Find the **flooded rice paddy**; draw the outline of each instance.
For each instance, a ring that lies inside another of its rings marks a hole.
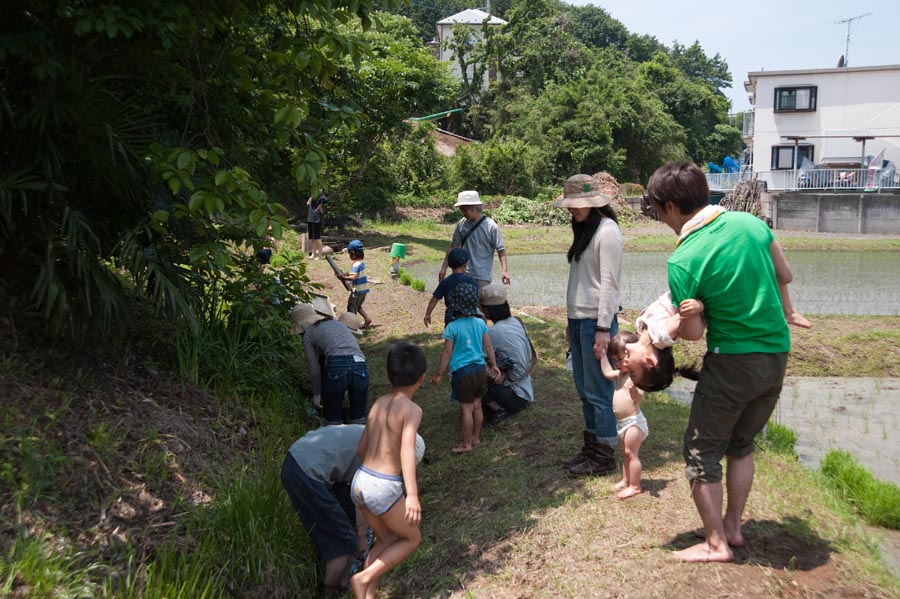
[[[900,315],[900,252],[793,251],[786,253],[795,277],[791,287],[791,297],[796,308],[805,314],[874,315]],[[542,305],[559,307],[564,306],[568,267],[564,254],[510,255],[508,263],[512,284],[509,289],[509,299],[512,306]],[[623,258],[622,307],[637,309],[650,303],[667,289],[666,263],[669,253],[654,252],[650,253],[626,253]],[[428,291],[436,286],[440,263],[418,263],[403,267],[414,277],[424,280]],[[499,280],[500,267],[495,259],[494,276]]]
[[[801,462],[813,468],[830,449],[846,449],[879,479],[900,484],[900,379],[795,377],[787,380],[773,421],[789,427],[798,434],[797,449]],[[794,274],[790,295],[796,308],[807,315],[900,315],[900,252],[795,251],[786,253]],[[568,265],[562,253],[554,255],[511,255],[508,266],[512,282],[508,292],[511,306],[543,305],[564,307]],[[637,309],[650,303],[667,289],[666,268],[667,253],[627,253],[624,258],[622,300],[623,307]],[[418,263],[406,268],[412,276],[424,280],[429,291],[437,284],[438,263]],[[674,398],[689,401],[691,394],[683,379],[670,393]],[[499,264],[495,264],[494,273],[499,278]]]

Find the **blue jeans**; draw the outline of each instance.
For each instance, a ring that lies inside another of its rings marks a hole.
[[[585,428],[597,438],[599,442],[614,447],[618,445],[616,422],[612,407],[612,400],[615,383],[606,379],[602,373],[599,362],[595,359],[593,349],[597,323],[595,319],[584,319],[580,320],[568,319],[570,349],[573,362],[575,387],[581,399],[585,424]],[[614,317],[610,325],[610,338],[618,332],[618,318]]]
[[[323,414],[326,425],[341,424],[343,415],[343,403],[345,394],[349,394],[349,413],[348,424],[364,424],[366,420],[366,414],[369,380],[369,376],[366,361],[357,361],[354,356],[345,355],[343,356],[329,356],[326,360],[322,376],[322,392]]]

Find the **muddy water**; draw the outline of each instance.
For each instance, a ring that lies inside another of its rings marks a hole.
[[[827,452],[836,449],[846,450],[877,478],[900,485],[900,379],[891,378],[787,377],[772,420],[793,430],[798,436],[796,447],[801,463],[815,468]],[[677,383],[670,392],[671,397],[689,404],[693,382],[677,379]]]
[[[787,253],[794,275],[790,293],[797,309],[806,314],[885,315],[900,315],[900,252],[850,252],[832,251],[824,252],[796,251]],[[568,269],[564,254],[510,255],[508,267],[512,280],[508,298],[513,306],[539,305],[564,306]],[[624,257],[622,303],[625,308],[640,308],[650,303],[667,289],[666,268],[667,253],[626,253]],[[429,291],[437,284],[438,263],[420,263],[405,267],[412,276],[424,280]],[[494,275],[499,279],[500,267],[495,259]]]

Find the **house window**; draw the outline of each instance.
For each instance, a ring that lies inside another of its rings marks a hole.
[[[773,146],[772,151],[771,170],[783,170],[795,168],[794,159],[795,145],[784,145],[782,146]],[[796,166],[799,168],[805,158],[812,162],[814,161],[814,145],[797,145],[798,155]]]
[[[803,87],[788,87],[775,89],[775,112],[789,112],[812,111],[816,111],[816,102],[817,86],[805,86]]]

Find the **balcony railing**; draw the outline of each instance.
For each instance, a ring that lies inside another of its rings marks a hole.
[[[707,174],[707,180],[711,191],[729,191],[734,189],[737,184],[754,178],[765,185],[769,191],[819,190],[841,191],[873,189],[896,190],[900,189],[900,174],[893,168],[878,171],[871,182],[868,182],[869,173],[868,169],[806,169],[767,171],[757,172],[745,171],[738,173],[715,173]]]

